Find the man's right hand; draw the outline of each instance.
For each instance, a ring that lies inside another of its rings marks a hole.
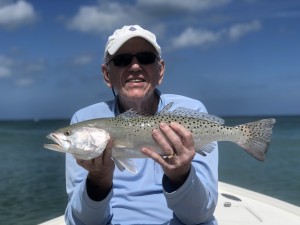
[[[110,140],[107,145],[107,146],[102,155],[91,160],[85,160],[77,159],[77,164],[81,166],[88,171],[86,183],[87,192],[90,198],[95,201],[100,201],[104,199],[109,193],[112,187],[113,181],[112,183],[115,165],[111,157],[112,145],[112,141]]]

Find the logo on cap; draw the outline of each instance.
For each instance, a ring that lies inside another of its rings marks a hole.
[[[134,27],[129,27],[131,28],[128,30],[133,31],[138,30]]]

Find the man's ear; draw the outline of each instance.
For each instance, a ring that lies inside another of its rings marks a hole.
[[[110,79],[109,73],[109,69],[107,65],[105,64],[103,64],[101,68],[102,68],[102,72],[104,80],[106,84],[109,88],[112,88],[112,85]]]

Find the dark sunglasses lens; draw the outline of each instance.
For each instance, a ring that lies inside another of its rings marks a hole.
[[[138,53],[136,56],[138,61],[142,64],[150,64],[155,62],[156,56],[155,54],[151,53],[141,52],[143,53]]]
[[[111,60],[113,61],[115,66],[122,67],[128,66],[131,62],[134,56],[137,58],[138,62],[145,65],[148,64],[154,63],[156,58],[156,55],[152,53],[148,52],[140,52],[135,55],[129,54],[121,54],[116,56]]]
[[[131,63],[133,56],[134,55],[128,54],[123,54],[115,56],[112,60],[113,60],[115,66],[123,67],[129,65]]]

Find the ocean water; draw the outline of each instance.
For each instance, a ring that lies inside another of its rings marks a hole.
[[[0,176],[1,180],[0,187],[0,224],[13,225],[28,225],[40,223],[63,214],[67,201],[67,197],[65,193],[65,175],[64,154],[47,150],[42,147],[43,143],[48,142],[44,135],[58,128],[68,125],[69,120],[48,120],[46,121],[0,121]],[[300,206],[300,117],[275,117],[277,122],[274,128],[271,145],[265,162],[257,162],[240,148],[231,143],[225,142],[219,144],[220,153],[219,168],[219,180],[228,183],[236,185],[280,199],[296,205]],[[258,117],[243,117],[235,118],[225,118],[227,125],[234,125],[259,119]]]

